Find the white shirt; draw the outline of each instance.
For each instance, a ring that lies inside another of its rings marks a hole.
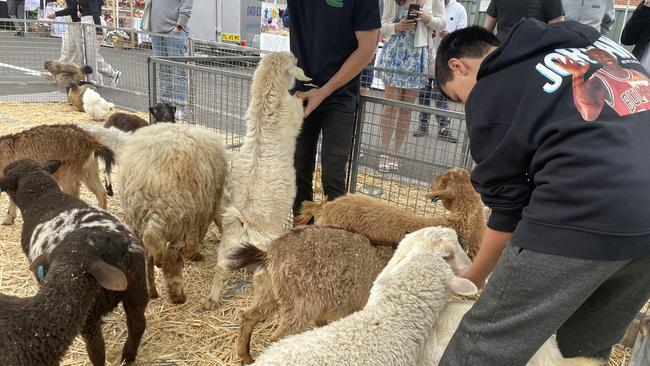
[[[445,7],[446,30],[450,33],[456,30],[467,27],[467,13],[465,7],[455,0],[449,0]],[[429,58],[430,62],[430,71],[433,71],[433,63],[438,46],[440,43],[442,38],[438,34],[433,39],[432,45]]]

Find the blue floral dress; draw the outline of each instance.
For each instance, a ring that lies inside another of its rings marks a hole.
[[[395,33],[385,43],[377,64],[377,67],[423,74],[428,74],[428,47],[414,47],[415,41],[415,28],[408,31]],[[414,89],[420,89],[425,87],[428,81],[427,77],[423,77],[414,75],[393,72],[379,71],[375,76],[381,79],[384,84],[397,88]],[[407,17],[408,12],[408,8],[399,7],[394,20],[396,23]]]

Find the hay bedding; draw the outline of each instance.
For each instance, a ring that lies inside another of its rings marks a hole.
[[[205,238],[202,252],[206,257],[206,261],[201,263],[186,263],[184,271],[188,301],[182,305],[172,305],[167,299],[161,272],[157,273],[157,285],[162,297],[150,302],[147,311],[147,328],[143,338],[135,365],[181,366],[186,365],[238,365],[239,361],[234,352],[234,345],[237,335],[240,313],[250,304],[253,295],[249,282],[250,277],[244,272],[233,273],[227,277],[227,290],[221,307],[214,311],[204,312],[199,309],[210,289],[216,250],[217,234],[216,228],[212,226]],[[13,133],[42,124],[79,123],[92,122],[85,113],[74,112],[65,103],[0,103],[0,135]],[[20,215],[12,227],[0,226],[0,293],[24,296],[32,295],[38,290],[28,270],[28,264],[20,247],[20,233],[22,222]],[[106,344],[107,364],[117,366],[127,332],[123,311],[119,308],[106,317],[103,329]],[[253,337],[252,346],[253,355],[258,354],[266,345],[278,319],[271,319],[257,327]],[[79,337],[71,347],[61,365],[90,365],[83,342]],[[629,359],[629,350],[617,346],[612,355],[609,366],[626,366]],[[420,189],[399,186],[386,191],[403,192],[406,201],[417,200],[422,193]],[[109,199],[109,211],[121,218],[122,213],[116,196]],[[96,198],[82,187],[82,199],[96,205]],[[6,194],[0,198],[0,214],[6,212],[8,201]],[[378,177],[363,177],[378,185],[394,184],[377,181]],[[139,113],[143,118],[147,118],[146,113]]]

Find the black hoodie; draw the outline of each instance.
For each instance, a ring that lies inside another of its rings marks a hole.
[[[511,243],[520,247],[550,254],[597,260],[616,260],[650,255],[650,84],[644,70],[630,53],[590,27],[574,22],[566,22],[550,25],[527,18],[516,25],[504,43],[484,60],[478,73],[477,82],[466,103],[467,122],[472,156],[477,163],[472,175],[473,184],[492,211],[488,226],[494,230],[514,233]],[[586,74],[575,78],[553,60],[568,54],[575,60],[584,60],[575,66],[589,65]],[[606,67],[592,59],[588,54],[607,63]],[[579,93],[582,87],[589,89],[588,93]]]

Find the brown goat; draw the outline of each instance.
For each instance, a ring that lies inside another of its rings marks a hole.
[[[101,182],[95,156],[101,157],[105,162],[106,172],[109,176],[114,160],[114,154],[109,148],[101,144],[91,135],[75,125],[42,125],[21,132],[0,137],[0,170],[15,160],[30,159],[42,164],[50,160],[60,160],[66,163],[53,175],[63,191],[75,197],[79,197],[81,181],[97,198],[100,208],[107,208],[107,193]],[[15,203],[11,202],[3,225],[12,225],[17,215]]]
[[[76,84],[71,84],[68,88],[68,101],[70,105],[72,105],[73,109],[80,112],[85,112],[83,101],[83,95],[86,90],[93,87],[90,85],[82,85],[80,86]]]
[[[305,224],[314,216],[318,224],[337,227],[364,235],[370,239],[373,244],[396,246],[405,235],[425,227],[442,226],[454,229],[457,233],[460,241],[470,258],[474,258],[478,251],[485,229],[485,222],[482,202],[472,186],[468,172],[460,167],[448,171],[434,179],[431,185],[431,192],[426,194],[426,198],[442,200],[443,206],[451,213],[445,217],[422,217],[374,198],[357,194],[346,195],[330,202],[317,203],[305,201],[301,213],[296,219],[296,223]]]
[[[44,64],[44,68],[51,73],[57,84],[62,87],[69,87],[72,85],[77,85],[89,74],[93,74],[93,69],[89,66],[85,66],[81,67],[73,64],[68,64],[57,61],[46,61]]]
[[[250,352],[250,341],[253,330],[257,323],[273,314],[277,309],[280,313],[280,325],[271,337],[272,341],[307,330],[312,323],[321,326],[344,317],[364,307],[374,280],[389,261],[394,251],[392,247],[380,246],[372,246],[369,240],[361,235],[335,228],[316,226],[302,226],[294,229],[271,242],[266,253],[252,245],[241,247],[231,253],[231,259],[238,261],[240,267],[252,265],[265,266],[265,269],[254,276],[255,288],[255,299],[252,306],[242,314],[239,335],[237,342],[237,352],[244,363],[252,363]]]

